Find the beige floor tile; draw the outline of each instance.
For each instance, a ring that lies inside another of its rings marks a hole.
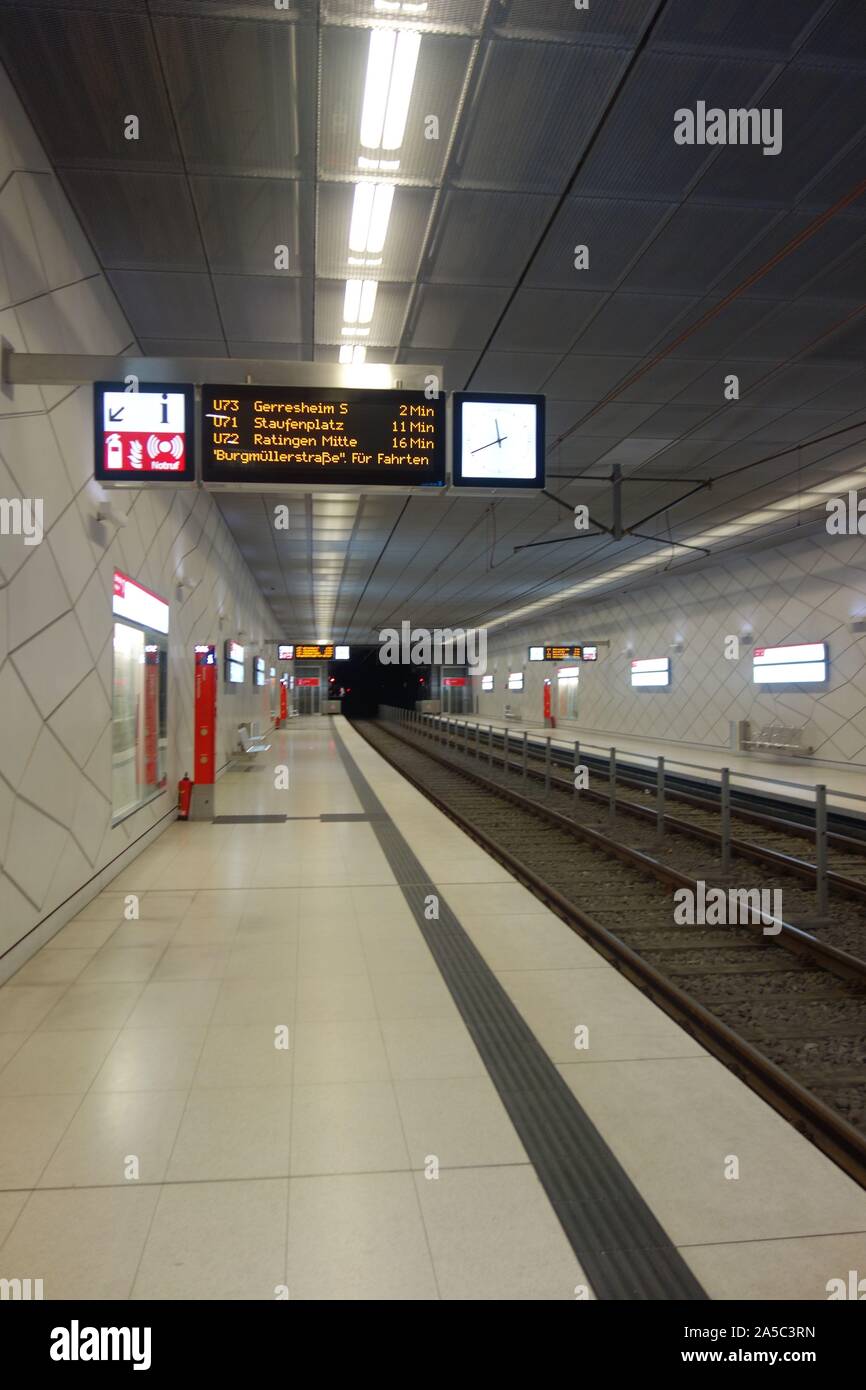
[[[209,1028],[193,1084],[195,1088],[250,1087],[288,1086],[292,1083],[293,1049],[275,1046],[275,1029],[268,1026],[220,1026]]]
[[[237,1025],[242,1026],[263,1025],[273,1029],[280,1024],[290,1024],[295,1018],[295,997],[296,985],[293,979],[280,978],[276,979],[251,978],[225,980],[221,982],[215,1009],[211,1019],[211,1026]]]
[[[421,932],[413,922],[408,928],[397,923],[385,922],[377,923],[369,922],[362,925],[360,931],[369,973],[373,976],[380,974],[431,974],[438,977],[438,967]]]
[[[163,1187],[131,1296],[136,1299],[272,1300],[285,1279],[286,1224],[288,1180],[273,1179],[256,1181],[201,1182]]]
[[[194,892],[184,892],[155,890],[146,892],[141,895],[139,907],[140,918],[179,920],[189,911],[195,896]]]
[[[82,911],[77,914],[74,920],[78,922],[85,921],[114,920],[118,922],[123,920],[126,903],[126,896],[123,892],[113,891],[107,891],[97,895]]]
[[[141,983],[119,982],[89,982],[79,981],[70,986],[41,1022],[37,1031],[53,1031],[69,1029],[120,1029],[128,1018],[144,987]]]
[[[390,1082],[352,1082],[327,1085],[295,1086],[292,1124],[291,1175],[399,1170],[410,1166],[393,1087]]]
[[[397,1079],[436,1078],[486,1075],[484,1065],[460,1017],[414,1019],[383,1020],[381,1026],[392,1074]]]
[[[219,990],[219,981],[149,982],[145,987],[127,1024],[129,1028],[138,1029],[189,1027],[207,1024],[213,1011]]]
[[[185,1089],[191,1085],[206,1036],[206,1029],[201,1026],[188,1028],[134,1029],[125,1028],[120,1033],[93,1083],[94,1092],[114,1092]]]
[[[485,1076],[398,1081],[394,1084],[413,1169],[423,1169],[431,1156],[435,1157],[441,1167],[517,1164],[529,1161],[523,1146],[493,1085]]]
[[[0,1032],[27,1032],[35,1029],[65,992],[65,985],[16,985],[8,984],[0,989]]]
[[[620,1020],[649,1023],[659,1012],[637,989],[631,988],[613,969],[554,969],[534,970],[496,971],[498,980],[520,1010],[528,1016],[532,1012],[544,1014],[557,1010],[574,1010],[575,1023],[591,1024],[595,1000],[602,1000],[595,1008],[595,1014],[601,1018],[608,1003],[617,1009]]]
[[[221,978],[229,958],[229,947],[224,945],[178,946],[170,945],[159,960],[153,972],[153,981],[174,980],[208,980]]]
[[[288,1282],[291,1300],[436,1300],[437,1290],[425,1234],[409,1173],[375,1173],[357,1175],[291,1179],[290,1186]]]
[[[30,1188],[34,1187],[80,1103],[79,1096],[39,1096],[0,1097],[0,1188]]]
[[[115,920],[84,920],[74,919],[51,938],[50,947],[56,948],[99,949],[110,939],[117,929]]]
[[[96,953],[94,948],[74,948],[54,949],[51,945],[43,948],[22,967],[13,978],[16,985],[62,984],[70,983],[78,977]]]
[[[377,1019],[365,1020],[331,1021],[299,1021],[294,1028],[294,1076],[296,1084],[322,1084],[331,1082],[382,1081],[390,1079],[390,1070],[380,1027]]]
[[[88,1089],[117,1036],[116,1030],[81,1030],[38,1032],[32,1034],[0,1073],[0,1095],[47,1095],[82,1094]]]
[[[446,1170],[435,1180],[416,1173],[415,1180],[442,1298],[450,1300],[527,1300],[574,1301],[576,1286],[589,1284],[570,1247],[531,1165]]]
[[[224,968],[224,979],[268,979],[293,977],[297,969],[297,952],[292,945],[270,943],[258,944],[247,941],[241,942],[237,935]]]
[[[291,1089],[284,1087],[263,1087],[247,1089],[202,1089],[191,1092],[170,1160],[167,1177],[172,1182],[288,1176],[291,1121]]]
[[[712,1057],[698,1057],[564,1066],[559,1070],[674,1242],[681,1246],[866,1230],[866,1193]],[[728,1180],[724,1174],[730,1154],[738,1158],[740,1177]]]
[[[475,917],[466,930],[493,971],[534,971],[552,969],[597,968],[612,969],[598,953],[554,916],[508,914],[501,917],[491,917],[484,921]]]
[[[103,1300],[128,1298],[157,1199],[157,1187],[131,1187],[33,1192],[0,1251],[0,1264],[11,1270],[38,1271],[44,1282],[44,1297],[49,1300],[82,1299]]]
[[[177,947],[196,946],[231,947],[237,936],[238,924],[234,917],[196,918],[187,916],[173,932],[170,945]]]
[[[366,975],[329,975],[325,974],[298,979],[297,1016],[299,1022],[322,1021],[356,1021],[369,1020],[376,1017],[376,1009],[371,986]]]
[[[354,925],[345,928],[328,925],[315,932],[306,927],[302,927],[298,949],[297,968],[299,977],[306,978],[325,976],[364,976],[368,970],[359,932]]]
[[[146,981],[151,977],[163,951],[162,946],[132,947],[116,947],[113,945],[101,948],[81,973],[80,981],[125,982]]]
[[[16,1192],[8,1191],[0,1191],[0,1248],[12,1229],[29,1195],[27,1191]],[[15,1277],[8,1271],[0,1251],[0,1277]]]
[[[8,1032],[0,1033],[0,1071],[20,1048],[29,1036],[28,1032],[21,1031],[16,1033]]]
[[[689,1057],[706,1057],[706,1051],[679,1026],[656,1009],[654,1018],[617,1021],[614,1010],[606,1014],[595,1003],[591,1009],[574,1010],[521,1009],[524,1018],[552,1060],[559,1064],[589,1064],[614,1060]],[[588,1033],[575,1031],[587,1027]]]
[[[388,974],[372,977],[371,982],[378,1014],[381,1020],[389,1020],[458,1017],[458,1012],[448,989],[438,972],[434,974],[428,971],[419,973]]]
[[[850,1297],[850,1270],[856,1271],[859,1279],[866,1278],[866,1231],[798,1239],[780,1239],[682,1248],[681,1253],[713,1300],[824,1300],[841,1289],[829,1281],[842,1279],[846,1297]],[[866,1289],[858,1295],[862,1301]]]
[[[181,1119],[186,1098],[186,1091],[151,1091],[136,1092],[92,1092],[85,1097],[43,1173],[38,1185],[44,1187],[120,1186],[160,1182],[164,1177],[168,1160]],[[131,1158],[138,1161],[137,1177],[129,1177]]]
[[[111,946],[117,948],[163,948],[173,941],[180,929],[174,920],[141,920],[125,922],[115,928],[111,940]]]
[[[250,898],[250,894],[241,890],[237,891],[220,889],[216,890],[198,890],[186,911],[184,920],[201,919],[210,920],[227,918],[240,920],[240,916],[246,911]]]

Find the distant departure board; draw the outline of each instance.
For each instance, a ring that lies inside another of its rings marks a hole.
[[[429,399],[422,391],[246,386],[207,386],[202,388],[202,476],[205,483],[299,484],[308,485],[335,484],[445,486],[445,398]]]

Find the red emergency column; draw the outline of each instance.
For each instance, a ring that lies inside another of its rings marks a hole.
[[[551,680],[545,679],[543,688],[544,716],[545,726],[549,727],[553,724],[551,702]]]
[[[194,761],[193,786],[190,819],[210,818],[213,813],[213,788],[215,777],[215,744],[217,689],[217,664],[215,645],[196,645],[195,650],[194,722]]]
[[[280,703],[279,716],[280,728],[284,725],[288,717],[288,692],[287,677],[283,677],[280,682]]]

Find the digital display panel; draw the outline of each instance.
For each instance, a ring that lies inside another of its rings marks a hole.
[[[224,644],[224,655],[225,681],[230,684],[243,684],[245,676],[245,648],[229,638]]]
[[[333,644],[294,644],[295,660],[332,660],[335,656],[335,648]]]
[[[670,682],[670,658],[663,658],[639,659],[631,661],[631,686],[636,687],[667,687]]]
[[[827,678],[827,643],[815,643],[772,647],[756,647],[753,652],[753,681],[757,684],[808,684],[823,683]]]
[[[290,661],[294,659],[294,644],[280,644],[278,647],[278,660],[283,661]]]
[[[453,480],[454,486],[543,489],[545,478],[545,397],[533,395],[497,395],[464,392],[453,395]]]
[[[561,662],[566,661],[595,661],[598,657],[598,650],[597,645],[572,644],[551,644],[543,646],[533,646],[529,648],[529,661],[538,661]]]
[[[126,391],[123,383],[96,382],[94,386],[95,478],[98,482],[141,486],[147,483],[164,484],[195,481],[193,432],[194,410],[194,387],[141,382],[136,391]]]
[[[423,486],[443,487],[445,483],[445,396],[430,400],[423,391],[344,388],[243,386],[208,386],[202,388],[202,473],[205,483],[245,484],[337,484]]]

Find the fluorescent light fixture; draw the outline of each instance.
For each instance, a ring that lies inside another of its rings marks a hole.
[[[355,190],[349,237],[350,251],[365,252],[375,255],[381,252],[385,243],[393,204],[394,188],[392,183],[376,183],[367,181],[358,183]]]
[[[345,344],[340,347],[339,354],[339,358],[340,364],[345,365],[361,364],[365,362],[367,349],[365,344]]]
[[[670,682],[670,658],[663,658],[641,659],[631,661],[631,683],[633,687],[667,687]]]
[[[419,33],[406,30],[398,33],[395,29],[373,29],[371,33],[360,132],[361,144],[369,149],[398,150],[403,142],[413,87],[421,38]]]
[[[343,325],[367,324],[371,321],[374,311],[378,287],[378,281],[366,279],[351,278],[347,280],[344,301]],[[344,326],[343,333],[348,330]]]
[[[827,678],[827,643],[818,643],[755,648],[753,654],[753,681],[757,684],[806,684],[823,683]]]
[[[400,166],[400,160],[391,160],[371,158],[364,156],[359,156],[357,161],[359,169],[365,172],[395,172],[399,170]]]
[[[341,330],[341,335],[348,337],[369,337],[370,329],[366,327],[364,328],[343,326]]]
[[[529,648],[528,659],[531,661],[536,662],[544,660],[544,646],[532,646]]]

